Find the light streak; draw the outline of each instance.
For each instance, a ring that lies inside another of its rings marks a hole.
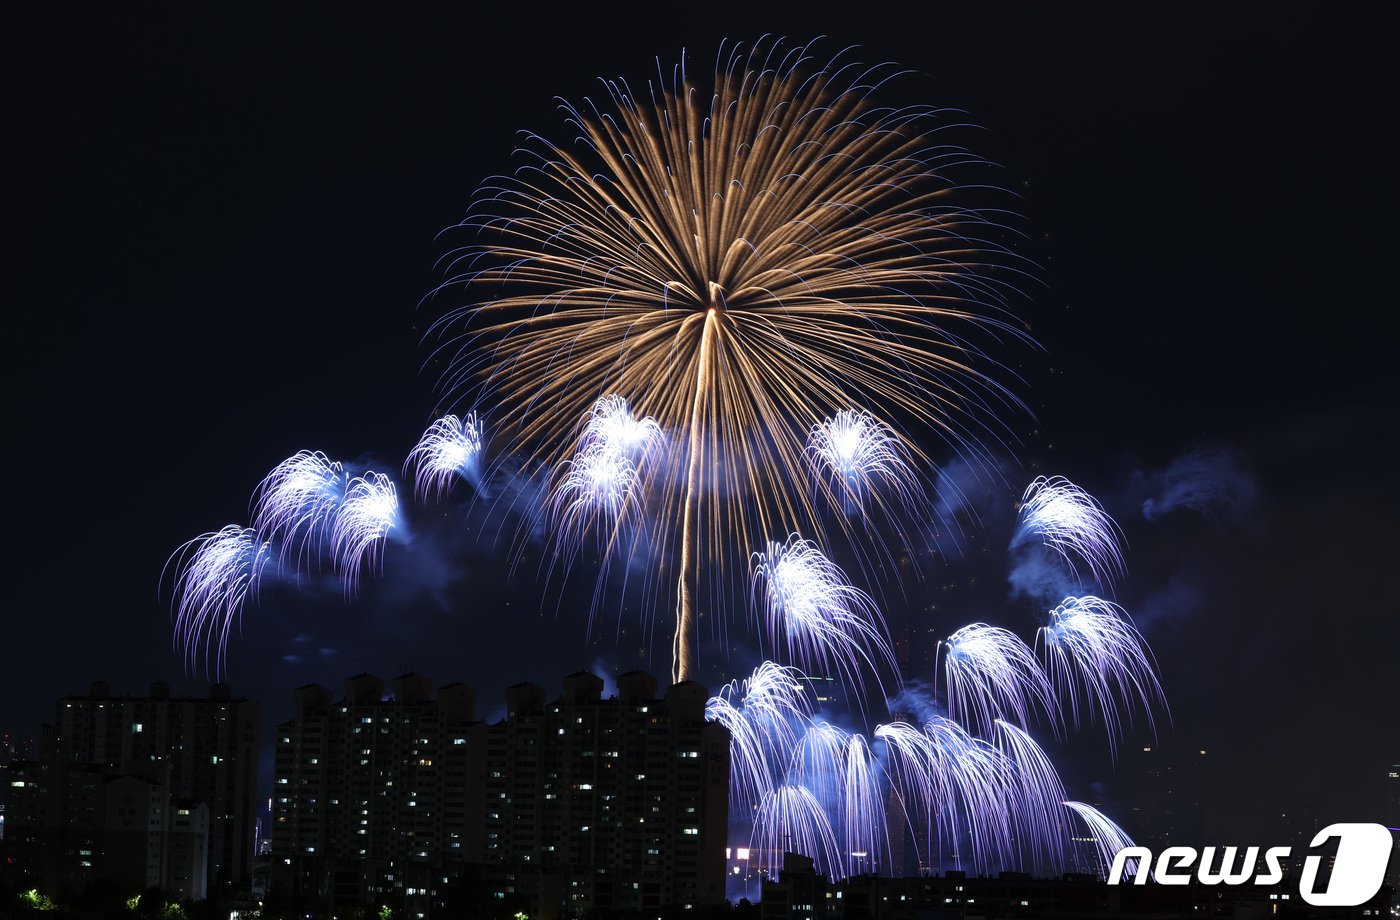
[[[979,344],[1030,339],[1007,307],[1019,261],[993,239],[1003,231],[992,211],[965,206],[960,174],[982,161],[935,135],[945,127],[936,108],[882,108],[874,90],[894,69],[858,65],[840,56],[822,65],[806,47],[773,39],[721,52],[711,88],[693,80],[684,61],[638,97],[621,81],[607,81],[604,101],[562,106],[569,140],[559,145],[530,133],[519,170],[484,183],[462,227],[480,235],[447,258],[449,275],[437,292],[464,286],[470,306],[446,312],[431,329],[447,368],[440,385],[450,394],[472,389],[498,403],[499,422],[527,469],[555,470],[576,453],[576,425],[600,396],[622,394],[673,440],[673,463],[640,465],[635,488],[646,496],[650,540],[661,534],[678,560],[672,678],[683,681],[694,669],[696,623],[735,546],[743,552],[778,532],[822,533],[817,502],[790,489],[806,466],[806,439],[813,426],[855,405],[880,405],[963,452],[977,455],[982,438],[1003,429],[994,409],[1021,405],[995,378],[1001,369],[981,354]]]
[[[440,501],[448,494],[455,479],[463,478],[476,485],[480,484],[483,430],[475,412],[461,418],[450,413],[432,423],[409,454],[405,464],[405,474],[411,466],[415,471],[415,495],[424,502],[431,496]]]
[[[1079,726],[1081,702],[1091,717],[1101,718],[1108,731],[1110,746],[1115,752],[1125,719],[1131,724],[1133,710],[1139,705],[1155,734],[1154,706],[1166,707],[1165,695],[1158,680],[1153,658],[1147,644],[1119,605],[1095,596],[1070,597],[1050,612],[1050,623],[1037,632],[1044,645],[1045,669],[1062,702],[1068,704],[1074,726]]]
[[[1018,530],[1012,542],[1012,548],[1037,538],[1060,556],[1074,571],[1078,571],[1077,563],[1087,565],[1094,579],[1104,588],[1109,588],[1127,572],[1120,546],[1122,535],[1117,525],[1094,497],[1062,476],[1037,477],[1030,483],[1021,499]]]
[[[771,641],[786,652],[787,658],[808,673],[837,670],[851,688],[864,691],[863,670],[870,669],[879,681],[879,669],[886,669],[898,679],[898,667],[882,616],[870,596],[847,583],[844,573],[822,553],[814,543],[793,534],[785,543],[768,543],[766,552],[753,554],[753,585]]]

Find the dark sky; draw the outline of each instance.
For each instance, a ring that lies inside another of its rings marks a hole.
[[[633,16],[580,5],[547,13],[463,3],[404,9],[261,4],[219,10],[161,3],[57,14],[6,29],[10,239],[6,275],[7,465],[16,496],[0,646],[0,730],[32,734],[60,696],[100,678],[136,694],[157,678],[198,693],[208,684],[173,655],[161,566],[183,541],[246,518],[251,489],[278,460],[306,447],[393,473],[439,406],[422,345],[420,300],[439,279],[440,231],[458,222],[478,181],[508,167],[517,129],[562,133],[551,99],[596,93],[598,76],[644,77],[684,48],[706,63],[722,39],[817,36],[914,69],[902,91],[967,113],[977,151],[1002,164],[996,182],[1016,194],[1040,280],[1019,306],[1045,351],[1014,358],[1036,417],[1014,422],[1024,441],[1006,460],[1016,488],[1036,474],[1062,473],[1100,497],[1127,534],[1129,575],[1117,594],[1152,642],[1173,710],[1162,747],[1212,752],[1197,784],[1209,814],[1203,833],[1244,835],[1288,809],[1330,821],[1376,818],[1385,766],[1400,758],[1397,496],[1396,218],[1392,21],[1331,15],[1320,4],[1148,5],[1103,16],[1045,5],[933,5],[886,11],[862,2],[837,15],[764,15],[750,6],[652,6]],[[461,503],[422,517],[416,551],[390,546],[385,571],[349,606],[327,590],[275,591],[250,610],[229,655],[233,689],[262,701],[269,725],[290,715],[290,689],[313,680],[330,686],[363,669],[388,677],[408,669],[476,685],[489,716],[509,683],[529,678],[550,687],[575,668],[669,668],[664,637],[646,660],[637,623],[610,613],[586,643],[586,610],[542,600],[528,563],[510,580],[502,552],[452,541]],[[1034,613],[1007,599],[1001,556],[941,574],[968,592],[920,627],[939,636],[974,618],[1034,633]],[[1054,747],[1073,795],[1123,811],[1135,781],[1111,762],[1101,731]],[[1216,502],[1145,518],[1141,503],[1182,482],[1212,485]],[[1004,545],[1010,494],[988,497],[982,545]],[[703,678],[716,686],[753,662],[710,654]]]

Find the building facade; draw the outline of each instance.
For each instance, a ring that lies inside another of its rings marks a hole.
[[[330,690],[313,684],[294,691],[294,717],[278,727],[271,844],[273,890],[281,895],[348,908],[366,905],[395,906],[426,917],[443,910],[450,892],[461,883],[464,866],[482,861],[482,794],[484,767],[484,725],[474,720],[475,692],[459,683],[434,689],[429,678],[411,673],[396,679],[388,696],[382,680],[365,673],[346,680],[344,698],[334,702]]]
[[[203,803],[209,811],[209,847],[206,876],[208,894],[221,896],[242,893],[250,886],[256,820],[260,710],[257,703],[233,696],[227,684],[215,684],[207,697],[171,697],[168,685],[155,682],[146,697],[112,697],[105,682],[94,683],[88,695],[60,699],[55,724],[61,756],[70,762],[93,764],[109,769],[140,773],[153,764],[164,768],[171,800]]]
[[[346,681],[343,699],[314,684],[296,690],[294,716],[278,728],[273,814],[271,898],[287,897],[339,910],[392,908],[417,917],[482,915],[519,910],[534,918],[723,905],[729,774],[728,732],[704,719],[707,691],[695,683],[676,684],[658,699],[656,678],[635,671],[618,678],[618,695],[603,698],[601,678],[583,672],[565,678],[563,695],[553,699],[538,685],[520,684],[507,689],[507,717],[489,726],[474,719],[475,693],[459,684],[434,689],[428,677],[409,674],[395,680],[390,691],[375,677],[361,674]]]
[[[563,696],[550,701],[542,687],[520,684],[507,689],[507,718],[488,728],[485,848],[495,898],[520,897],[530,917],[710,907],[723,904],[729,780],[729,735],[722,726],[704,721],[707,690],[692,681],[674,685],[658,700],[656,678],[636,671],[618,677],[616,697],[602,698],[603,681],[585,671],[565,677]]]
[[[155,683],[146,697],[113,696],[105,683],[97,682],[86,695],[59,699],[54,724],[46,726],[37,761],[14,760],[9,764],[6,856],[13,874],[49,892],[74,894],[100,878],[138,891],[154,885],[192,899],[241,894],[250,884],[257,789],[259,708],[256,703],[233,697],[227,685],[215,684],[208,697],[172,697],[167,684]]]
[[[155,886],[180,899],[203,900],[208,896],[209,810],[204,803],[173,799],[168,780],[168,769],[156,763],[137,774],[53,757],[40,761],[12,761],[6,779],[12,793],[12,833],[3,846],[5,882],[16,887],[34,888],[50,895],[75,896],[100,881],[132,896]]]

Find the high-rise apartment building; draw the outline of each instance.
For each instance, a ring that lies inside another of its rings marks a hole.
[[[379,679],[364,674],[347,680],[342,700],[315,684],[296,690],[294,717],[278,728],[272,836],[272,897],[296,898],[337,909],[391,906],[422,917],[462,915],[464,898],[516,904],[532,918],[723,904],[729,772],[728,732],[703,718],[707,692],[693,682],[673,686],[658,700],[655,678],[636,672],[618,678],[618,695],[602,698],[603,680],[587,673],[571,674],[557,700],[532,683],[507,689],[507,717],[492,726],[474,720],[474,691],[457,684],[436,688],[421,674],[397,678],[388,694]]]
[[[207,697],[172,697],[167,684],[154,683],[146,697],[113,697],[106,683],[96,682],[87,695],[59,699],[54,727],[54,755],[69,764],[86,764],[105,771],[145,776],[164,786],[169,800],[164,807],[177,811],[202,803],[208,811],[208,849],[205,874],[209,896],[233,895],[246,891],[251,881],[258,778],[259,705],[232,695],[229,686],[215,683]]]
[[[205,803],[173,800],[159,768],[144,775],[115,772],[91,765],[58,761],[47,763],[15,761],[9,765],[7,783],[14,791],[12,833],[3,848],[0,879],[12,887],[35,888],[51,896],[75,896],[99,881],[130,896],[154,886],[179,899],[204,900],[208,895],[209,812]]]
[[[414,673],[397,678],[390,696],[379,678],[364,674],[348,679],[343,699],[334,702],[330,690],[313,684],[295,690],[294,717],[278,727],[271,844],[273,888],[278,894],[346,907],[393,904],[425,916],[441,912],[448,890],[459,883],[464,865],[482,862],[482,788],[484,769],[484,725],[474,720],[475,691],[458,683],[433,689],[431,679]]]
[[[488,728],[485,851],[496,898],[522,897],[529,916],[549,917],[573,914],[695,908],[723,904],[729,780],[729,736],[725,727],[705,721],[706,689],[691,681],[674,685],[658,700],[656,678],[638,671],[617,678],[617,697],[602,698],[603,681],[590,672],[565,677],[563,697],[550,701],[542,687],[523,683],[507,689],[508,717]]]
[[[101,681],[86,695],[59,699],[54,724],[46,726],[38,760],[12,759],[6,768],[8,839],[4,841],[4,872],[9,882],[40,888],[45,894],[75,896],[99,880],[135,894],[148,887],[160,887],[179,897],[197,900],[243,893],[250,883],[258,763],[258,706],[233,697],[225,685],[215,685],[206,698],[172,697],[166,684],[154,684],[146,697],[114,697]]]

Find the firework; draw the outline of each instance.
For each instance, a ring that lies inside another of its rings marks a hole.
[[[782,870],[781,860],[783,852],[796,852],[811,857],[818,870],[833,878],[840,878],[845,863],[841,855],[841,849],[822,804],[811,791],[801,785],[782,785],[772,790],[763,800],[756,813],[750,841],[751,852],[755,853],[754,865],[777,878]]]
[[[1024,769],[1016,756],[973,736],[952,719],[934,715],[921,730],[903,721],[878,726],[873,735],[886,745],[886,771],[912,829],[918,834],[922,825],[922,846],[935,865],[949,857],[955,866],[984,870],[1016,863],[1018,841],[1021,859],[1038,860],[1052,823],[1046,819],[1050,790],[1060,790],[1046,761]]]
[[[284,556],[295,547],[298,569],[320,555],[332,523],[345,494],[346,480],[342,466],[319,451],[303,450],[280,462],[261,482],[255,490],[253,506],[253,527],[265,541],[279,545]]]
[[[883,772],[876,761],[866,738],[860,734],[852,734],[843,751],[843,780],[838,810],[847,873],[851,875],[874,871],[889,850],[885,817],[885,801],[882,792]]]
[[[1063,867],[1065,831],[1062,804],[1065,797],[1065,790],[1057,772],[1040,746],[1023,730],[1003,720],[996,720],[997,744],[1008,762],[1014,766],[1014,794],[1011,804],[1021,846],[1022,859],[1039,869],[1047,868],[1056,875]]]
[[[1014,844],[1012,818],[1008,805],[1014,792],[1014,768],[999,750],[986,742],[972,736],[957,722],[936,715],[925,724],[932,775],[940,779],[944,820],[938,828],[938,840],[929,842],[930,853],[934,846],[946,847],[959,867],[965,864],[981,870],[1004,864]]]
[[[240,619],[246,599],[256,594],[263,571],[270,558],[270,545],[259,539],[256,530],[238,525],[229,525],[218,531],[204,534],[181,546],[166,565],[175,564],[174,603],[176,618],[174,634],[176,647],[181,649],[188,667],[193,668],[199,656],[200,646],[204,647],[204,662],[207,670],[211,651],[215,652],[216,672],[222,669],[233,623]]]
[[[1087,804],[1075,801],[1064,801],[1064,806],[1069,809],[1085,823],[1094,841],[1099,874],[1105,879],[1115,856],[1122,848],[1135,846],[1134,842],[1123,829],[1097,809]],[[1136,875],[1137,859],[1128,859],[1126,863],[1126,875]]]
[[[883,793],[885,777],[864,736],[847,732],[823,720],[808,724],[796,741],[781,786],[804,789],[821,810],[839,846],[841,861],[827,866],[832,877],[868,871],[877,866],[888,850]],[[799,850],[816,859],[824,854],[816,851]]]
[[[934,755],[930,748],[930,736],[908,722],[898,721],[893,723],[877,725],[872,734],[876,740],[884,742],[887,748],[885,768],[907,816],[911,822],[921,815],[931,823],[937,811],[937,804],[950,798],[943,784],[944,776],[935,774],[933,768]]]
[[[472,305],[443,315],[431,332],[450,361],[440,385],[449,393],[478,384],[503,406],[501,421],[532,463],[554,470],[574,451],[573,427],[600,395],[620,392],[674,438],[675,464],[660,464],[640,477],[661,532],[678,541],[673,679],[685,680],[692,671],[701,577],[717,578],[727,549],[752,547],[773,532],[820,532],[816,505],[788,488],[801,469],[810,427],[856,404],[882,404],[966,450],[995,418],[979,413],[1014,401],[991,375],[976,340],[1026,336],[1005,308],[1012,257],[988,239],[1002,230],[985,212],[964,207],[956,174],[981,160],[932,136],[940,127],[937,109],[879,107],[871,94],[892,72],[836,59],[822,67],[805,48],[766,40],[746,52],[733,48],[719,56],[712,90],[693,81],[684,62],[639,98],[622,82],[606,82],[605,102],[563,107],[570,140],[558,146],[530,133],[524,168],[484,184],[463,225],[478,239],[452,255],[445,287],[466,286]]]
[[[416,468],[415,493],[422,501],[434,494],[439,501],[446,495],[455,479],[462,478],[479,484],[481,455],[483,444],[483,432],[475,412],[462,418],[450,414],[432,423],[410,453],[405,464],[405,473],[411,466]]]
[[[657,421],[649,417],[638,419],[633,413],[626,399],[613,393],[594,402],[584,429],[581,451],[596,446],[618,453],[638,465],[662,442],[662,433]]]
[[[663,441],[659,425],[651,418],[636,419],[624,397],[611,394],[596,401],[588,413],[573,457],[561,465],[551,499],[553,529],[567,559],[578,550],[584,534],[596,530],[607,559],[607,550],[626,534],[625,523],[639,505],[638,485],[640,474]]]
[[[565,465],[564,474],[553,495],[556,529],[563,544],[572,545],[581,533],[597,525],[606,534],[611,534],[631,504],[636,486],[636,469],[626,455],[600,443],[588,447]]]
[[[1155,672],[1153,659],[1145,641],[1119,605],[1095,596],[1068,597],[1050,613],[1050,624],[1039,630],[1038,637],[1043,638],[1047,672],[1062,701],[1067,701],[1074,724],[1078,727],[1081,698],[1092,716],[1101,717],[1108,730],[1110,745],[1115,751],[1125,715],[1131,721],[1134,704],[1138,702],[1155,733],[1154,705],[1166,706],[1165,697]]]
[[[844,730],[824,720],[808,724],[795,744],[785,774],[786,782],[801,785],[811,791],[823,805],[838,802],[843,793],[845,752],[852,736]]]
[[[1045,713],[1053,722],[1056,714],[1051,687],[1032,650],[1010,631],[982,623],[973,623],[959,629],[940,645],[947,685],[948,710],[951,716],[977,730],[989,732],[996,718],[1007,718],[1027,727],[1037,712]]]
[[[732,681],[706,703],[706,718],[724,725],[731,733],[731,798],[736,813],[746,814],[772,792],[774,779],[789,763],[798,738],[811,722],[811,705],[803,691],[802,674],[795,669],[764,661],[744,682]]]
[[[809,459],[833,496],[838,497],[841,508],[849,514],[859,514],[870,499],[884,492],[890,492],[905,506],[915,505],[919,487],[911,465],[909,448],[890,428],[865,411],[844,410],[812,427],[806,447]]]
[[[1057,476],[1036,478],[1026,489],[1021,500],[1018,529],[1012,543],[1013,548],[1037,538],[1064,559],[1071,569],[1077,571],[1076,560],[1088,566],[1093,577],[1101,586],[1109,587],[1126,572],[1120,545],[1121,531],[1097,500],[1067,479]]]
[[[394,483],[385,474],[370,472],[362,477],[356,477],[350,481],[333,523],[331,535],[331,550],[347,595],[353,595],[358,585],[361,570],[366,566],[373,568],[381,562],[385,537],[397,525],[398,503]]]
[[[765,552],[753,556],[753,582],[773,644],[785,646],[789,658],[806,671],[837,669],[851,687],[863,687],[862,669],[887,668],[898,677],[898,668],[882,617],[870,597],[847,583],[844,574],[812,542],[793,535],[785,544],[769,543]]]

